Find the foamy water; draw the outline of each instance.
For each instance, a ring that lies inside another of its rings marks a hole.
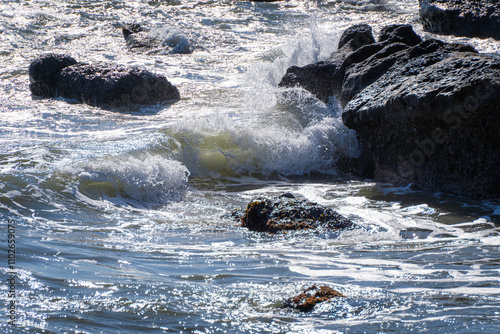
[[[288,67],[326,59],[336,48],[341,32],[351,24],[370,23],[376,34],[385,24],[408,23],[425,36],[418,21],[417,1],[286,1],[277,3],[172,1],[109,2],[93,0],[82,3],[45,1],[8,2],[0,3],[0,123],[0,217],[6,236],[8,219],[16,219],[16,327],[9,326],[5,315],[0,325],[5,332],[17,333],[384,333],[397,332],[468,333],[498,332],[500,328],[499,200],[476,200],[347,178],[337,167],[338,159],[356,157],[360,153],[355,133],[341,124],[341,109],[334,99],[325,104],[301,89],[282,90],[276,87]],[[124,114],[69,102],[63,99],[36,99],[29,94],[27,69],[31,60],[44,52],[68,53],[81,62],[107,61],[143,68],[165,75],[180,89],[181,101],[171,105],[146,106]],[[363,228],[336,234],[324,230],[273,235],[248,232],[227,215],[235,209],[243,209],[254,196],[276,196],[286,191],[337,210]],[[319,305],[309,314],[282,308],[283,302],[313,284],[327,284],[347,297]],[[129,52],[122,37],[121,26],[138,22],[165,43],[163,51],[152,53]],[[8,292],[7,238],[0,245],[5,260],[0,265],[3,314],[7,314]],[[444,37],[472,44],[480,51],[498,54],[498,41]],[[187,40],[193,48],[193,54],[170,54],[168,43]]]

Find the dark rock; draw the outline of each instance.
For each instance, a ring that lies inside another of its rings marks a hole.
[[[344,31],[340,38],[339,42],[338,49],[342,49],[346,44],[349,44],[351,50],[355,50],[362,46],[374,43],[375,41],[372,33],[372,29],[370,25],[364,24],[352,26]]]
[[[31,91],[35,96],[48,97],[62,97],[95,106],[112,108],[119,107],[156,104],[166,101],[180,99],[179,91],[163,76],[139,69],[105,63],[89,64],[77,63],[72,57],[50,54],[39,57],[32,62],[29,69]]]
[[[449,51],[444,47],[436,52],[422,55],[415,58],[402,58],[384,75],[357,95],[346,105],[343,117],[345,125],[357,131],[364,149],[370,153],[375,165],[375,178],[381,181],[399,184],[412,183],[423,190],[442,191],[477,197],[500,197],[500,122],[500,61],[496,58],[469,52]]]
[[[147,31],[138,24],[132,24],[122,28],[122,32],[128,47],[132,50],[143,51],[149,53],[151,53],[187,54],[192,53],[192,47],[190,42],[187,37],[180,33],[175,31],[169,31],[163,36],[153,34]]]
[[[458,36],[477,37],[484,38],[491,37],[500,40],[500,2],[496,0],[419,0],[420,4],[420,16],[424,29],[436,33],[457,35]]]
[[[401,25],[383,28],[378,41],[347,52],[344,46],[326,61],[293,70],[294,74],[306,71],[311,75],[301,77],[296,83],[325,101],[333,95],[339,100],[344,108],[343,119],[345,125],[357,131],[363,150],[363,166],[373,166],[372,174],[364,169],[365,175],[372,175],[376,180],[403,185],[411,183],[419,188],[431,191],[442,191],[477,197],[500,197],[500,111],[500,58],[478,53],[468,45],[450,44],[437,40],[422,41],[409,26]],[[335,68],[335,75],[325,76],[323,69],[326,63]]]
[[[138,24],[134,24],[136,23],[132,24],[122,27],[122,32],[125,39],[127,39],[130,35],[139,33],[144,31],[144,29]]]
[[[33,61],[29,67],[30,89],[34,96],[48,97],[55,97],[56,93],[57,81],[63,68],[76,64],[78,62],[73,58],[67,55],[47,54],[48,55],[43,55]]]
[[[285,194],[277,198],[270,199],[260,198],[254,200],[249,203],[241,219],[242,225],[250,230],[264,232],[275,232],[287,230],[295,230],[314,229],[320,227],[331,229],[346,229],[355,228],[356,225],[333,210],[305,200],[300,200],[289,196],[292,194]]]
[[[373,37],[371,27],[367,25],[357,25],[349,28],[342,34],[339,43],[339,50],[331,55],[327,60],[301,67],[291,66],[279,84],[280,87],[301,87],[311,92],[319,99],[326,102],[333,96],[340,98],[344,106],[361,88],[373,82],[389,68],[398,57],[387,57],[393,54],[412,46],[419,44],[422,40],[412,29],[410,25],[392,25],[382,29],[378,44]],[[366,69],[370,74],[358,75],[356,71],[351,71],[350,79],[355,78],[355,82],[350,82],[350,90],[343,92],[345,89],[344,80],[349,69],[357,64],[365,61],[370,58],[380,63]]]
[[[328,301],[334,298],[345,297],[344,295],[338,292],[327,286],[319,286],[313,285],[297,296],[289,299],[285,302],[284,306],[287,307],[297,309],[303,312],[308,312],[312,310],[316,304]]]
[[[374,57],[349,69],[345,78],[341,101],[345,104],[343,119],[347,126],[357,131],[363,147],[374,164],[374,176],[376,180],[397,184],[413,184],[419,188],[431,191],[441,191],[476,197],[500,197],[500,133],[498,129],[500,125],[500,62],[498,58],[477,54],[473,48],[464,45],[448,44],[435,40],[429,40],[384,58]]]
[[[163,76],[143,70],[128,67],[102,63],[89,65],[85,64],[79,64],[64,68],[61,72],[58,82],[57,89],[58,94],[66,98],[74,99],[80,102],[95,106],[103,106],[110,105],[119,107],[129,105],[146,105],[155,104],[170,100],[177,100],[180,98],[178,90]]]
[[[339,44],[339,51],[333,54],[328,60],[309,65],[302,67],[293,66],[289,68],[279,84],[279,87],[285,87],[290,88],[297,87],[301,87],[311,92],[324,102],[328,102],[329,98],[340,94],[345,68],[355,60],[352,59],[353,52],[366,45],[372,44],[374,40],[371,27],[367,25],[357,25],[346,30],[342,35]]]
[[[390,25],[383,28],[380,33],[379,41],[385,43],[402,43],[409,46],[414,46],[421,43],[422,41],[421,37],[415,33],[410,25],[399,25]]]

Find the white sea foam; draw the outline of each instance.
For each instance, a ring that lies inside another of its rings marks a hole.
[[[335,162],[340,155],[351,156],[356,156],[358,145],[353,133],[344,127],[337,118],[329,117],[313,122],[304,128],[295,129],[284,125],[268,123],[263,125],[257,120],[249,120],[246,125],[223,116],[216,115],[204,120],[192,120],[184,122],[177,127],[171,135],[181,143],[177,158],[185,164],[194,175],[204,175],[208,174],[230,176],[256,173],[266,175],[274,173],[285,175],[304,175],[314,172],[335,173]]]
[[[158,29],[153,30],[152,34],[156,36],[161,42],[161,48],[165,49],[160,53],[169,53],[174,54],[178,53],[183,54],[190,53],[194,50],[192,44],[190,40],[190,36],[177,29],[169,28]]]
[[[270,55],[278,55],[273,57],[268,61],[259,61],[254,63],[245,74],[245,80],[248,86],[256,88],[248,91],[246,103],[253,109],[258,109],[267,108],[277,102],[276,88],[289,67],[294,66],[302,66],[316,62],[328,58],[332,52],[336,51],[339,38],[338,32],[326,33],[317,28],[316,20],[312,20],[309,31],[293,40],[281,45],[274,50],[270,51]]]
[[[194,175],[229,176],[258,174],[305,175],[315,172],[336,173],[335,163],[340,156],[355,157],[359,154],[355,133],[343,125],[340,115],[341,109],[334,103],[328,105],[320,101],[304,90],[293,90],[285,97],[277,86],[288,66],[305,64],[327,58],[336,48],[338,37],[337,33],[326,34],[319,31],[314,21],[307,33],[270,51],[266,61],[257,61],[245,72],[241,89],[245,92],[238,113],[222,114],[216,113],[202,119],[186,119],[169,131],[169,136],[176,138],[182,144],[176,158],[184,163]]]
[[[118,158],[112,158],[86,163],[77,175],[80,191],[91,198],[122,198],[126,201],[131,200],[143,205],[160,205],[180,200],[186,190],[189,171],[179,162],[156,156],[148,156],[143,160],[133,157],[129,157],[123,160]]]

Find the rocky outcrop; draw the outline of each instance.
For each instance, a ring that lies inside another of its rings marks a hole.
[[[163,76],[144,70],[106,63],[87,64],[78,62],[71,57],[65,55],[50,54],[41,56],[33,61],[29,67],[30,89],[33,95],[43,97],[62,97],[95,106],[110,108],[157,104],[165,101],[181,99],[178,90]]]
[[[419,0],[420,4],[420,16],[424,29],[435,33],[456,35],[461,36],[486,38],[491,37],[500,40],[500,2],[496,0]]]
[[[192,53],[193,48],[188,38],[182,34],[176,31],[166,31],[163,36],[146,31],[143,27],[138,24],[131,24],[122,28],[122,32],[127,45],[129,49],[148,53],[149,54],[156,53],[179,54],[187,54]]]
[[[357,226],[349,220],[333,210],[305,200],[296,199],[292,194],[285,194],[277,198],[258,198],[250,202],[247,207],[241,220],[242,226],[254,231],[275,233],[281,231],[314,229],[320,227],[336,230],[339,229],[351,229]]]
[[[372,166],[372,175],[376,180],[403,185],[412,184],[425,190],[451,192],[456,194],[480,197],[500,197],[500,108],[500,58],[479,54],[471,46],[456,44],[447,44],[438,40],[421,40],[407,24],[383,28],[378,41],[361,45],[351,40],[351,48],[342,39],[338,50],[327,61],[306,66],[310,74],[317,70],[321,75],[303,76],[299,78],[296,74],[304,69],[290,68],[280,84],[285,87],[302,86],[324,101],[333,96],[339,100],[344,108],[343,119],[345,125],[357,131],[364,152],[365,166]],[[364,26],[350,28],[366,36],[369,41],[371,32]],[[328,75],[320,69],[329,66]],[[351,31],[348,36],[357,36]]]
[[[335,298],[345,298],[345,296],[339,292],[327,286],[319,286],[313,285],[297,296],[289,299],[284,303],[284,307],[287,307],[297,309],[303,312],[308,312],[312,310],[318,303],[329,301]]]
[[[328,59],[320,62],[302,67],[293,66],[289,68],[279,84],[280,87],[301,87],[313,93],[321,100],[327,102],[331,96],[339,96],[342,89],[342,83],[346,68],[353,62],[350,56],[354,54],[356,50],[365,45],[369,45],[375,42],[372,33],[372,28],[367,25],[357,25],[346,30],[342,35],[339,42],[339,50]]]

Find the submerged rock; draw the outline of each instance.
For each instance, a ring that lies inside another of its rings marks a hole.
[[[33,95],[43,97],[62,97],[95,106],[104,107],[117,107],[158,104],[165,101],[181,99],[178,90],[163,76],[144,70],[106,63],[87,64],[78,62],[71,57],[64,55],[48,54],[39,57],[32,62],[29,68],[30,84],[30,89]]]
[[[277,198],[257,198],[249,203],[241,219],[243,227],[247,227],[250,230],[264,232],[274,232],[290,230],[297,230],[314,229],[320,227],[331,229],[345,229],[356,228],[355,224],[335,211],[331,209],[306,200],[302,200],[296,199],[292,194],[285,194]]]
[[[142,48],[150,49],[157,46],[161,43],[157,38],[153,37],[146,33],[142,27],[138,24],[131,24],[122,28],[122,33],[126,42],[127,46],[131,49]]]
[[[345,298],[345,296],[339,292],[334,290],[327,286],[319,286],[313,285],[297,296],[289,299],[285,302],[284,307],[287,307],[297,309],[303,312],[309,312],[319,303],[331,300],[331,299],[340,297]]]
[[[364,166],[372,167],[371,176],[380,181],[403,185],[412,184],[425,190],[450,192],[458,194],[479,197],[500,197],[500,108],[500,59],[486,54],[480,54],[468,45],[450,44],[437,40],[423,40],[407,25],[393,25],[382,29],[379,40],[356,48],[346,49],[346,45],[354,42],[355,31],[368,36],[372,32],[362,25],[349,28],[346,40],[341,40],[340,49],[325,62],[321,62],[303,67],[312,75],[292,83],[308,90],[324,101],[335,95],[344,108],[343,119],[345,125],[357,131],[363,150]],[[290,73],[297,73],[297,68],[290,68],[282,81],[281,86],[290,86]]]
[[[188,38],[179,32],[175,31],[167,31],[163,36],[146,31],[143,27],[138,24],[132,24],[122,28],[122,32],[127,45],[132,50],[145,51],[149,53],[159,53],[182,54],[188,54],[192,53],[192,47]]]
[[[461,36],[486,38],[490,36],[500,41],[500,2],[496,0],[419,0],[420,4],[420,16],[424,29],[435,33],[456,35]]]

